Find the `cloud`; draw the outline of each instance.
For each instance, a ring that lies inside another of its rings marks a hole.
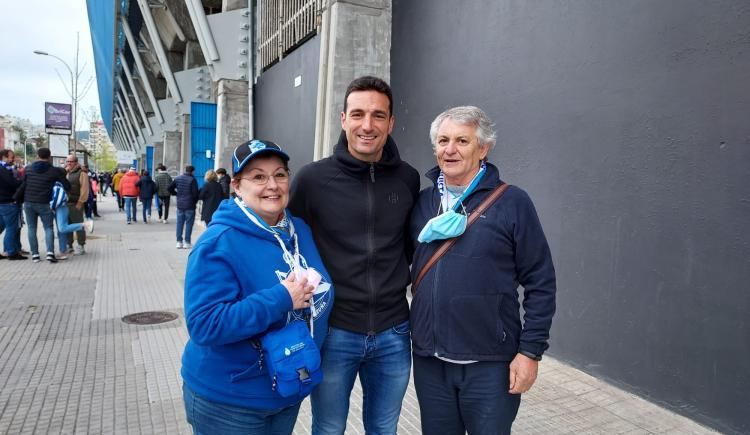
[[[3,24],[0,28],[0,40],[7,41],[0,46],[0,113],[27,118],[38,124],[44,123],[44,101],[69,102],[70,97],[65,90],[65,86],[69,86],[70,74],[64,65],[54,58],[32,54],[34,50],[42,50],[62,58],[70,67],[74,69],[76,32],[80,35],[79,69],[84,68],[79,80],[80,92],[89,77],[95,76],[93,57],[85,0],[25,0],[17,2],[3,1],[2,9]],[[92,105],[99,107],[97,88],[95,83],[78,106],[87,110]],[[64,87],[55,70],[57,70],[66,82]],[[79,109],[79,119],[84,119]],[[79,123],[77,127],[82,128],[83,124]]]

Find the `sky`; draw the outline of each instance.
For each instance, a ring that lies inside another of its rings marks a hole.
[[[70,87],[70,74],[62,62],[49,56],[36,55],[32,51],[39,50],[61,57],[73,70],[75,61],[76,32],[80,33],[79,69],[82,73],[79,79],[79,93],[83,93],[83,85],[93,76],[94,82],[79,104],[77,128],[81,130],[88,130],[87,117],[83,112],[94,106],[100,113],[91,39],[86,8],[86,0],[24,0],[20,1],[0,0],[0,115],[9,115],[29,119],[35,124],[44,124],[44,101],[70,103],[71,99],[64,87]],[[61,81],[55,70],[59,72],[65,82]]]

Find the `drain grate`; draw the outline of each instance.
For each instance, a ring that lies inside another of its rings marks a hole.
[[[165,323],[177,319],[178,315],[174,313],[163,311],[148,311],[150,312],[145,312],[130,314],[122,317],[122,321],[129,324],[142,325],[151,325]]]

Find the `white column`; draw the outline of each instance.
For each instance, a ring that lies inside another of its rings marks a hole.
[[[138,109],[142,119],[144,120],[145,126],[149,134],[149,136],[153,136],[153,132],[147,117],[139,94],[136,87],[130,70],[125,59],[124,55],[120,52],[120,59],[129,85],[134,95]]]
[[[163,124],[164,120],[159,107],[152,88],[148,79],[148,77],[139,52],[138,50],[136,41],[125,18],[123,16],[121,23],[129,46],[137,67],[140,79],[143,84],[158,123]]]
[[[122,76],[118,76],[118,81],[120,86],[121,92],[126,101],[127,107],[134,123],[134,127],[140,134],[142,137],[142,133],[140,129],[140,124],[133,108],[130,97],[128,97],[127,90],[121,77]],[[147,119],[143,118],[144,124],[148,124]]]
[[[158,29],[151,13],[150,7],[147,0],[137,0],[152,42],[152,45],[158,60],[172,97],[178,103],[182,102],[182,98],[168,60],[158,32]]]

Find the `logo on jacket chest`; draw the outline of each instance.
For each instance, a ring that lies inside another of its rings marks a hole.
[[[320,315],[324,313],[330,306],[332,302],[331,293],[330,291],[332,286],[325,278],[321,278],[321,281],[313,293],[313,303],[315,307],[315,312],[314,319],[318,319]],[[287,323],[293,320],[306,320],[302,310],[297,310],[295,311],[290,311],[287,316]],[[280,270],[276,270],[275,273],[280,282],[286,279],[290,272],[285,272]]]
[[[387,197],[388,202],[394,205],[398,204],[399,200],[399,196],[397,192],[390,192]]]

